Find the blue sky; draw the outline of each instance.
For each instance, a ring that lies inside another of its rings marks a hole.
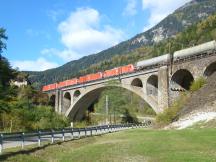
[[[162,1],[154,0],[45,0],[18,0],[2,0],[0,8],[0,26],[6,29],[9,38],[7,42],[7,49],[3,53],[9,60],[13,67],[17,67],[21,70],[31,70],[38,71],[47,69],[57,67],[65,63],[102,50],[108,48],[134,36],[148,29],[156,24],[165,17],[179,7],[190,0],[160,0]]]

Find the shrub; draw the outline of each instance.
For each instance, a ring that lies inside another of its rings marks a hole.
[[[129,109],[125,109],[125,111],[123,115],[122,122],[123,123],[138,123],[138,120],[136,116],[133,112],[129,111]]]
[[[89,123],[86,121],[82,121],[80,122],[75,122],[73,123],[73,127],[78,128],[82,128],[87,127]]]
[[[190,91],[193,92],[194,92],[200,89],[206,82],[206,80],[202,77],[198,78],[197,80],[193,81],[190,87]]]
[[[182,110],[183,106],[187,101],[188,97],[188,94],[184,93],[172,104],[172,105],[163,112],[158,114],[156,117],[156,121],[159,126],[163,126],[168,124],[176,120],[178,120],[179,116],[179,112]]]

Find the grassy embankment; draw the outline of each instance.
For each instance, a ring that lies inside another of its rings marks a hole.
[[[77,161],[89,162],[100,161],[148,161],[157,161],[155,162],[163,161],[167,162],[171,161],[175,162],[190,161],[198,162],[199,161],[216,161],[216,129],[198,129],[174,130],[169,131],[165,130],[146,130],[140,129],[138,130],[132,130],[96,137],[91,137],[79,140],[62,143],[49,146],[42,149],[35,149],[13,155],[8,155],[6,154],[1,157],[2,160],[7,161],[18,161],[22,162],[29,161],[33,162],[54,161],[66,162]]]

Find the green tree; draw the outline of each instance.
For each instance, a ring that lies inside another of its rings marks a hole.
[[[0,61],[2,57],[1,54],[3,51],[3,49],[6,49],[6,45],[5,40],[9,39],[8,38],[5,33],[7,31],[3,28],[0,28]]]
[[[16,72],[17,71],[13,70],[11,66],[10,65],[10,64],[6,58],[2,57],[0,61],[0,85],[4,87],[7,86],[9,86],[10,80],[15,78]]]

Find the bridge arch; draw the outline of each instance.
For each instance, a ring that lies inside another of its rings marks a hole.
[[[204,76],[207,77],[211,76],[216,70],[216,61],[207,66],[204,72]]]
[[[76,90],[73,95],[73,97],[77,98],[78,97],[79,97],[81,93],[80,90]]]
[[[83,114],[85,114],[86,109],[94,102],[98,99],[102,91],[108,87],[120,87],[130,91],[138,95],[139,96],[149,104],[156,113],[160,112],[158,110],[157,103],[155,103],[155,101],[148,98],[148,96],[143,93],[143,89],[139,87],[135,87],[127,84],[123,85],[124,84],[118,85],[108,85],[100,84],[102,85],[98,85],[95,87],[89,87],[87,91],[86,89],[86,92],[81,94],[77,99],[70,107],[65,114],[67,116],[74,121],[83,119]]]
[[[146,87],[146,91],[147,95],[151,95],[156,96],[158,95],[158,76],[156,75],[151,75],[147,80]]]
[[[190,71],[189,71],[186,69],[180,69],[178,70],[172,75],[171,80],[172,83],[177,85],[181,87],[179,88],[183,88],[185,90],[189,90],[191,84],[194,80],[194,78]]]
[[[137,78],[136,78],[132,80],[131,85],[134,86],[139,87],[143,87],[143,84],[141,79]]]
[[[54,94],[50,96],[48,104],[49,105],[54,108],[55,106],[56,94],[55,96]]]
[[[63,107],[62,111],[64,112],[68,111],[67,110],[71,105],[71,96],[70,92],[66,92],[63,97]]]

